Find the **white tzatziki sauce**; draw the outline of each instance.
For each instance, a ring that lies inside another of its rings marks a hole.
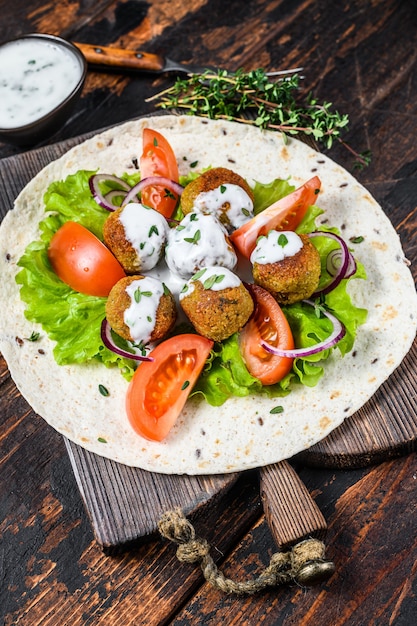
[[[156,314],[161,298],[164,294],[164,287],[163,283],[156,279],[149,276],[133,281],[126,287],[126,291],[130,298],[131,302],[130,306],[124,311],[124,322],[129,328],[134,344],[145,344],[149,342],[156,323]]]
[[[154,209],[146,207],[139,203],[128,203],[122,210],[119,215],[119,219],[124,229],[127,241],[131,244],[135,251],[140,262],[141,271],[146,271],[151,269],[156,266],[160,259],[165,245],[167,241],[169,229],[166,219]]]
[[[212,190],[198,194],[194,201],[194,209],[202,213],[211,214],[219,219],[224,212],[223,205],[226,203],[230,204],[226,214],[232,229],[237,229],[253,217],[253,204],[252,200],[245,190],[238,185],[232,184],[224,184]]]
[[[51,111],[69,96],[81,78],[82,68],[78,59],[70,50],[50,42],[27,38],[10,42],[0,47],[0,128],[8,129],[27,125],[39,119]]]
[[[171,271],[184,279],[189,279],[200,267],[215,265],[234,269],[237,263],[237,256],[227,237],[227,232],[223,225],[212,215],[197,213],[188,213],[176,228],[170,230],[168,237],[168,242],[165,252],[166,263]]]
[[[179,296],[180,301],[185,297],[191,294],[194,290],[194,286],[197,281],[201,283],[205,289],[209,289],[213,291],[221,291],[230,288],[239,287],[242,282],[238,275],[226,268],[218,266],[212,266],[208,267],[205,267],[198,271],[186,284]]]
[[[259,237],[257,244],[251,255],[250,259],[251,263],[266,264],[279,262],[298,253],[303,248],[303,243],[299,235],[292,231],[279,231],[271,230],[268,235]]]

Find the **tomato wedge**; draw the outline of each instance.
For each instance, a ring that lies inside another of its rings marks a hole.
[[[307,211],[308,207],[314,204],[321,187],[321,182],[319,178],[315,176],[293,192],[277,201],[247,222],[242,226],[233,232],[230,236],[231,241],[244,257],[249,258],[256,245],[257,237],[267,234],[271,230],[294,230],[300,223]]]
[[[259,379],[265,386],[277,383],[292,369],[293,358],[276,356],[266,351],[260,344],[262,339],[281,349],[294,349],[294,341],[290,327],[279,305],[270,293],[257,285],[247,285],[257,303],[254,314],[241,332],[239,338],[240,351],[250,374]]]
[[[166,437],[178,418],[213,346],[212,341],[199,335],[191,334],[185,334],[172,337],[159,344],[149,355],[155,360],[141,363],[134,375],[129,385],[126,397],[126,410],[129,421],[135,431],[144,438],[155,441],[161,441]]]
[[[125,272],[117,260],[106,246],[91,232],[79,223],[68,221],[53,235],[48,250],[48,258],[53,269],[59,278],[73,289],[81,293],[93,296],[106,297],[115,283],[125,276]]]
[[[141,179],[151,176],[163,176],[177,182],[179,181],[179,175],[178,166],[175,155],[171,146],[165,137],[159,132],[146,127],[143,131],[143,151],[140,162]],[[142,191],[141,198],[141,203],[158,211],[167,218],[171,217],[174,211],[178,201],[178,196],[163,186],[148,186]]]

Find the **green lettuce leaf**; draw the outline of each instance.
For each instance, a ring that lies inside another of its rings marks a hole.
[[[219,405],[233,395],[244,396],[250,393],[264,393],[271,397],[285,396],[290,392],[292,387],[298,383],[312,388],[317,385],[325,372],[325,362],[334,350],[338,350],[342,357],[352,349],[359,326],[366,322],[367,310],[354,305],[347,290],[348,281],[355,279],[367,279],[363,265],[357,262],[357,270],[354,276],[343,280],[339,285],[323,298],[317,300],[317,306],[313,307],[300,302],[282,308],[292,330],[296,348],[308,348],[324,340],[332,333],[332,323],[325,317],[317,314],[320,307],[324,307],[334,314],[345,326],[346,334],[335,347],[307,357],[299,357],[294,360],[292,371],[276,384],[263,387],[259,380],[249,375],[247,379],[237,377],[231,363],[235,364],[238,371],[246,368],[240,353],[236,335],[222,343],[222,347],[227,346],[227,354],[221,349],[215,352],[212,363],[201,375],[195,391],[203,394],[207,402],[214,405]],[[264,208],[276,201],[283,190],[289,193],[294,189],[285,181],[275,181],[263,187],[260,183],[256,183],[257,195],[264,204]],[[320,253],[322,272],[319,288],[332,279],[326,268],[326,260],[330,251],[338,247],[338,243],[328,237],[316,237],[311,240]],[[317,230],[316,219],[324,211],[316,205],[310,207],[297,229],[298,233],[306,234]],[[319,230],[338,233],[336,228],[321,227]],[[276,183],[278,191],[273,190]]]
[[[100,207],[92,198],[88,183],[89,178],[94,172],[80,171],[64,180],[52,183],[45,194],[45,210],[48,214],[39,224],[40,240],[29,244],[17,265],[22,268],[15,280],[20,286],[20,297],[26,305],[25,315],[28,320],[39,323],[51,339],[56,342],[54,349],[54,358],[59,365],[89,363],[93,358],[108,366],[116,364],[127,378],[131,377],[136,364],[131,360],[120,357],[103,345],[100,334],[101,324],[105,316],[105,298],[90,296],[76,292],[59,279],[51,268],[47,254],[49,243],[53,235],[67,220],[79,222],[102,240],[102,228],[109,212]]]
[[[208,403],[214,406],[219,406],[232,396],[244,397],[252,393],[260,392],[262,389],[262,384],[248,372],[241,355],[239,348],[237,332],[221,343],[216,344],[207,365],[200,376],[193,390],[192,394],[202,393]]]
[[[253,188],[254,200],[254,211],[255,215],[259,213],[290,193],[295,190],[295,186],[291,185],[287,180],[276,179],[266,184],[255,181],[255,184]]]
[[[105,316],[105,298],[93,297],[76,292],[62,282],[51,269],[47,254],[48,246],[52,236],[67,219],[78,222],[102,239],[103,225],[109,214],[92,199],[88,180],[94,172],[80,171],[61,181],[52,182],[45,195],[45,217],[39,224],[40,238],[28,246],[18,263],[21,269],[15,281],[21,286],[20,295],[26,306],[25,316],[31,321],[40,323],[47,334],[55,342],[54,355],[58,365],[75,363],[80,364],[96,360],[108,367],[117,366],[129,381],[136,366],[134,361],[117,356],[103,345],[100,335],[101,322]],[[324,371],[324,363],[331,349],[307,358],[295,358],[293,370],[281,381],[275,385],[263,387],[259,380],[250,375],[240,354],[238,338],[237,333],[220,344],[216,344],[208,362],[193,391],[194,394],[203,394],[207,402],[218,407],[232,395],[243,397],[253,393],[265,393],[272,397],[287,395],[294,384],[317,385]],[[366,320],[366,311],[353,305],[345,287],[351,279],[345,280],[320,303],[330,309],[346,327],[346,335],[336,348],[343,355],[352,348],[358,326]],[[297,347],[306,347],[326,338],[331,332],[328,320],[317,316],[314,308],[298,303],[283,309],[293,330]],[[287,180],[276,180],[268,184],[254,183],[255,214],[295,189]],[[314,243],[321,254],[323,281],[328,280],[325,267],[325,257],[336,244],[327,238],[314,238]],[[308,211],[297,231],[307,233],[316,230],[315,220],[322,210],[314,205]],[[122,177],[132,186],[140,180],[140,172]],[[195,178],[197,174],[193,172],[180,180],[183,186]],[[359,264],[355,278],[365,278],[364,268]],[[100,189],[104,193],[111,190],[111,184],[103,184]],[[180,206],[175,217],[180,220],[182,211]],[[120,339],[120,346],[128,349],[127,343]]]

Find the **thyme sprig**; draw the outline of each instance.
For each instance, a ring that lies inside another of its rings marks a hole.
[[[311,138],[318,144],[330,150],[335,140],[349,149],[356,158],[355,166],[362,167],[370,162],[370,153],[357,153],[341,139],[341,132],[347,130],[349,122],[348,115],[338,113],[330,102],[319,103],[310,92],[301,102],[299,85],[300,77],[298,73],[272,81],[263,69],[259,69],[246,72],[241,68],[232,74],[224,70],[210,71],[184,78],[178,78],[172,86],[148,99],[158,101],[157,106],[163,109],[174,110],[181,110],[189,114],[215,119],[224,119],[254,125],[260,128],[281,131],[284,137],[301,134]]]

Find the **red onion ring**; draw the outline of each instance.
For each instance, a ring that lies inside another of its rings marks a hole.
[[[166,187],[171,190],[180,197],[183,191],[183,186],[176,182],[168,178],[161,176],[150,176],[143,179],[133,187],[129,191],[125,197],[123,201],[123,206],[131,202],[138,202],[137,196],[143,189],[149,186],[161,186]]]
[[[335,233],[323,231],[317,231],[307,234],[310,238],[318,236],[328,237],[336,241],[339,245],[340,263],[338,266],[334,266],[334,273],[331,280],[323,287],[315,291],[312,295],[312,297],[316,297],[327,294],[338,286],[343,278],[348,277],[348,272],[353,270],[352,262],[355,263],[354,268],[356,272],[356,264],[344,240],[340,236],[335,234]]]
[[[117,354],[121,356],[126,358],[131,359],[138,361],[151,361],[155,360],[152,357],[131,353],[120,348],[116,345],[112,337],[111,332],[111,327],[106,318],[102,320],[101,329],[101,338],[104,344],[108,349]]]
[[[120,207],[112,203],[112,198],[115,197],[114,190],[105,195],[102,194],[99,187],[99,183],[109,181],[117,184],[122,188],[116,192],[119,197],[127,194],[131,188],[128,184],[117,176],[104,174],[94,174],[89,179],[89,187],[95,201],[102,207],[110,211],[114,211]]]
[[[328,272],[331,276],[335,276],[339,270],[341,262],[342,254],[341,249],[333,249],[328,255],[326,262],[326,268]],[[347,270],[345,274],[344,278],[349,278],[356,273],[357,269],[356,261],[351,253],[349,251],[349,261]]]
[[[123,190],[119,190],[115,189],[107,193],[104,197],[105,201],[110,205],[115,207],[116,208],[120,208],[121,202],[119,205],[115,205],[113,201],[116,198],[125,197],[127,192]]]
[[[333,329],[332,332],[328,338],[310,347],[285,350],[277,348],[262,340],[260,345],[268,352],[277,356],[293,358],[304,357],[313,355],[330,348],[336,345],[346,334],[346,328],[334,315],[327,311],[323,310],[323,314],[330,320],[333,325]],[[314,307],[316,305],[310,300],[303,300],[302,302]]]

